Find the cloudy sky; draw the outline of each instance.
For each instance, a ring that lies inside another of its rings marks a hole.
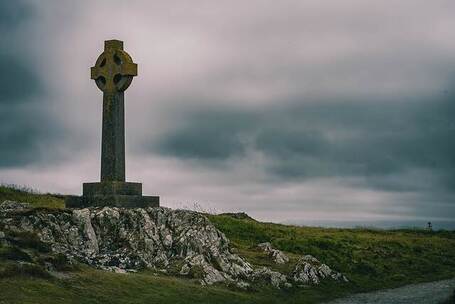
[[[126,108],[127,180],[144,182],[144,192],[149,195],[160,195],[163,206],[180,207],[199,205],[208,211],[244,211],[261,220],[307,224],[334,222],[447,222],[455,219],[455,2],[451,0],[400,0],[396,1],[364,0],[232,1],[0,1],[0,182],[27,185],[42,191],[79,194],[82,182],[99,180],[102,94],[90,78],[89,69],[103,49],[103,40],[120,39],[139,67],[139,74],[125,94]]]

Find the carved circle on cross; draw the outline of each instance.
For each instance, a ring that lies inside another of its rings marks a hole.
[[[103,92],[108,93],[123,92],[128,88],[132,81],[133,77],[137,75],[137,65],[132,60],[129,54],[123,50],[123,42],[116,40],[105,41],[105,51],[100,55],[96,61],[95,66],[91,68],[91,78],[94,79],[97,86]]]

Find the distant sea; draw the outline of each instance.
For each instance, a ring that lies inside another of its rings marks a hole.
[[[302,226],[322,227],[341,228],[356,228],[361,227],[365,228],[388,229],[403,229],[407,228],[416,229],[427,229],[429,221],[415,220],[400,220],[402,221],[394,220],[385,220],[355,221],[346,221],[324,220],[304,220],[300,221],[287,221],[281,222],[284,224]],[[455,230],[455,220],[451,221],[444,220],[444,221],[438,220],[431,221],[433,231],[434,230]]]

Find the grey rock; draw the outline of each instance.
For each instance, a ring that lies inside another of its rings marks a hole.
[[[122,273],[133,272],[143,268],[151,268],[163,273],[176,274],[199,279],[202,285],[211,285],[217,283],[232,283],[240,288],[247,289],[252,282],[266,282],[277,288],[288,288],[295,284],[317,284],[323,279],[348,280],[341,274],[334,271],[311,256],[305,256],[301,258],[289,276],[265,267],[254,269],[251,264],[232,252],[227,238],[202,214],[186,210],[173,210],[161,207],[139,208],[93,207],[81,209],[33,209],[26,204],[7,201],[0,205],[0,241],[6,242],[4,231],[31,232],[36,234],[41,241],[49,245],[53,252],[62,254],[70,261],[78,261],[102,269]],[[266,243],[261,245],[278,262],[289,260],[286,256]],[[48,272],[55,272],[52,268]]]
[[[14,201],[6,200],[1,204],[0,205],[0,211],[7,211],[20,210],[27,209],[31,208],[29,204],[25,203],[19,203]]]
[[[327,265],[322,263],[314,257],[310,255],[305,255],[299,259],[293,270],[290,275],[291,278],[294,282],[299,283],[306,285],[312,284],[315,285],[319,284],[321,280],[326,279],[331,279],[339,281],[341,280],[347,282],[348,280],[345,276],[340,273],[333,270]]]
[[[268,242],[264,242],[266,243],[262,243],[258,244],[258,247],[270,256],[275,263],[280,264],[284,264],[288,262],[289,262],[289,258],[281,251],[277,249],[274,249],[270,243]]]
[[[238,288],[246,290],[247,289],[250,287],[250,284],[246,282],[242,281],[238,281],[236,284],[236,285]]]
[[[37,233],[40,240],[50,245],[54,253],[62,253],[71,260],[77,260],[99,268],[117,272],[123,272],[146,267],[166,271],[174,261],[184,261],[180,274],[187,275],[193,270],[202,270],[201,283],[210,285],[217,282],[247,280],[253,272],[252,266],[237,255],[230,252],[229,241],[205,216],[195,212],[183,210],[173,210],[166,208],[97,208],[50,210],[31,209],[26,213],[21,212],[27,205],[8,201],[0,205],[0,210],[8,210],[8,212],[0,212],[0,221],[5,229]]]
[[[262,267],[260,268],[255,270],[253,274],[253,279],[257,281],[264,281],[268,282],[273,286],[277,288],[288,286],[289,286],[289,283],[285,275],[280,273],[281,272],[274,271],[266,267]]]
[[[288,288],[292,288],[293,285],[291,283],[287,282],[285,284],[284,282],[284,287]]]

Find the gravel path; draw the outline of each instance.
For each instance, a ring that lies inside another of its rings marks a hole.
[[[449,279],[451,280],[446,280],[427,283],[408,285],[403,287],[368,293],[363,293],[354,295],[344,298],[329,302],[327,304],[387,304],[438,304],[445,300],[454,292],[455,286],[455,279]]]

